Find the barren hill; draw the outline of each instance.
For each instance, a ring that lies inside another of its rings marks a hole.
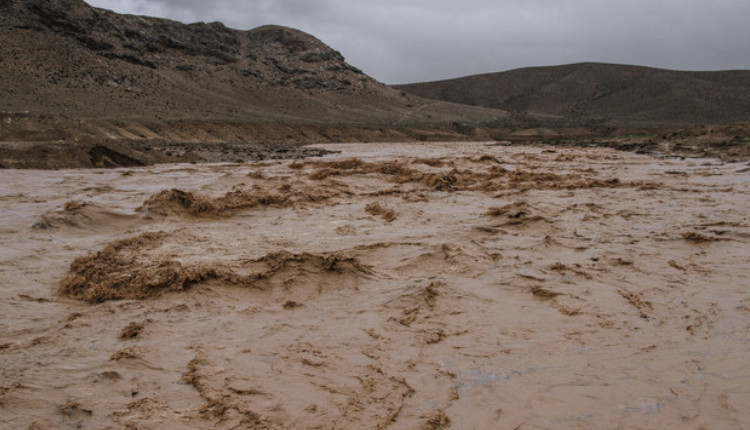
[[[92,7],[80,0],[0,0],[0,110],[6,118],[0,130],[0,140],[63,140],[79,132],[71,129],[71,119],[89,135],[122,138],[161,138],[178,141],[198,134],[203,141],[274,140],[305,137],[299,126],[317,127],[308,141],[360,137],[352,128],[413,127],[439,128],[446,124],[503,120],[506,112],[427,100],[386,87],[347,63],[340,53],[308,34],[286,27],[266,26],[247,31],[232,30],[219,23],[186,24],[158,18],[124,15]],[[54,118],[31,125],[27,116]],[[259,129],[257,124],[276,125],[273,131]],[[281,127],[290,124],[298,127],[291,131]],[[335,127],[327,131],[319,127]]]
[[[643,67],[595,63],[583,63],[560,66],[525,68],[504,72],[479,75],[442,81],[396,86],[398,88],[420,96],[439,100],[502,109],[517,113],[528,114],[537,119],[549,122],[562,121],[566,123],[592,121],[623,125],[650,125],[741,122],[750,120],[750,71],[692,72],[676,71]]]

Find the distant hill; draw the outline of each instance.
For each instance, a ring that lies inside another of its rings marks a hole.
[[[80,0],[0,0],[0,111],[29,111],[35,114],[58,115],[75,118],[119,118],[143,120],[180,119],[332,124],[410,124],[496,119],[505,113],[423,100],[399,92],[376,81],[346,62],[342,55],[311,35],[286,27],[266,26],[248,31],[231,30],[220,23],[184,24],[169,20],[120,14],[92,7]]]
[[[395,88],[420,96],[437,100],[501,109],[520,114],[527,114],[544,122],[563,123],[594,121],[623,125],[679,125],[701,123],[728,123],[750,121],[750,71],[685,72],[634,66],[594,63],[582,63],[560,66],[527,68],[448,80],[395,86]]]

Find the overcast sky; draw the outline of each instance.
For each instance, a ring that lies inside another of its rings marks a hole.
[[[342,53],[349,62],[380,81],[391,84],[425,81],[507,70],[522,67],[592,61],[653,66],[682,70],[750,69],[750,0],[335,0],[86,0],[89,4],[123,13],[164,17],[188,23],[219,21],[232,28],[249,29],[268,24],[286,25],[308,32]]]

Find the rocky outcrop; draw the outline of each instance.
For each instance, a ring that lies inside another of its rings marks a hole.
[[[117,60],[152,69],[171,69],[181,72],[197,72],[211,66],[230,66],[245,78],[273,85],[288,85],[305,90],[356,90],[376,83],[359,70],[347,64],[343,56],[314,37],[294,29],[277,26],[266,26],[249,31],[239,31],[228,28],[220,23],[198,23],[187,25],[174,21],[147,17],[120,15],[109,11],[90,7],[80,0],[48,0],[6,1],[2,4],[11,27],[20,30],[48,31],[65,36],[67,40],[104,58]]]

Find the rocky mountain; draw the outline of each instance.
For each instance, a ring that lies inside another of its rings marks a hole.
[[[689,72],[621,65],[594,63],[583,63],[559,66],[526,68],[441,81],[397,86],[401,90],[432,99],[502,109],[546,123],[570,124],[599,122],[620,125],[648,126],[679,125],[702,123],[729,123],[750,121],[750,71]]]
[[[170,20],[124,15],[92,7],[80,0],[0,0],[0,69],[4,77],[0,82],[0,111],[21,111],[78,118],[163,119],[185,119],[306,123],[389,124],[404,122],[470,121],[496,118],[503,113],[429,103],[385,86],[347,63],[341,54],[312,36],[290,28],[266,26],[247,31],[229,29],[220,23],[197,23],[187,25]]]
[[[92,7],[80,0],[0,0],[0,167],[47,168],[138,165],[159,162],[192,161],[224,161],[303,156],[306,152],[288,148],[269,148],[268,143],[292,145],[323,142],[489,139],[487,132],[477,124],[504,125],[510,118],[505,111],[424,99],[381,84],[346,62],[342,55],[313,36],[291,28],[270,25],[247,31],[232,30],[219,23],[186,24],[164,19],[125,15]]]

